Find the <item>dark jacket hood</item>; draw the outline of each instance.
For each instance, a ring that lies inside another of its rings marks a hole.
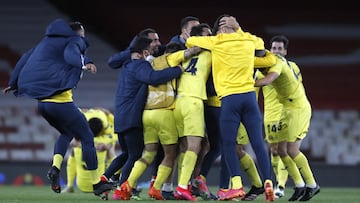
[[[65,20],[61,19],[56,19],[47,26],[45,35],[48,36],[62,36],[66,37],[75,36],[77,35],[77,33],[73,31],[69,25]]]

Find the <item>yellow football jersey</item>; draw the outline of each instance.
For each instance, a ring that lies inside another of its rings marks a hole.
[[[279,100],[282,104],[285,101],[293,101],[297,100],[298,101],[301,99],[305,99],[306,97],[305,90],[302,83],[302,78],[300,73],[300,76],[298,71],[297,73],[294,66],[293,68],[284,57],[278,56],[277,57],[277,64],[271,67],[270,68],[268,72],[275,72],[279,74],[278,78],[273,81],[272,84],[274,88],[275,88],[278,95]]]
[[[218,96],[223,97],[232,94],[244,93],[248,92],[255,91],[254,84],[255,82],[253,77],[254,71],[255,49],[264,49],[263,43],[259,43],[263,40],[255,36],[240,29],[235,33],[222,33],[215,36],[197,36],[189,37],[186,42],[187,47],[199,46],[200,47],[211,51],[212,59],[212,68],[214,80],[214,85]]]
[[[203,51],[198,55],[193,57],[183,62],[183,66],[185,69],[184,73],[180,77],[178,83],[178,87],[177,91],[179,96],[189,96],[198,98],[203,100],[207,100],[206,87],[206,82],[208,78],[211,71],[211,53],[208,51]]]

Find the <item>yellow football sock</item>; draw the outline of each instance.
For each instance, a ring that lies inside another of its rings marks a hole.
[[[53,162],[52,166],[54,166],[58,169],[60,170],[61,169],[61,165],[63,160],[63,156],[60,154],[55,154],[53,157]]]
[[[147,166],[144,162],[140,161],[137,161],[135,162],[130,174],[129,175],[128,180],[129,184],[133,189],[136,185],[136,183],[139,178],[144,172],[146,170]]]
[[[67,162],[67,186],[70,187],[74,186],[74,182],[76,174],[76,161],[74,156],[69,156]]]
[[[239,189],[243,187],[241,177],[239,176],[235,176],[231,178],[232,188],[233,189]]]
[[[288,172],[282,161],[283,160],[279,160],[278,169],[277,168],[278,174],[277,178],[278,184],[278,186],[280,186],[284,188],[285,188],[286,183],[288,178]]]
[[[279,180],[278,174],[279,176],[279,168],[278,164],[279,166],[280,157],[279,155],[273,156],[275,155],[271,154],[271,163],[273,170],[273,171],[275,175],[276,180],[279,181],[278,178]]]
[[[316,182],[315,180],[312,172],[307,159],[304,154],[300,152],[297,156],[293,159],[297,166],[307,185],[311,187],[315,187],[316,186]]]
[[[197,154],[195,152],[191,151],[186,151],[184,155],[184,156],[181,167],[181,172],[180,176],[179,183],[178,185],[186,189],[189,182],[195,166],[197,158]]]
[[[271,188],[273,188],[273,184],[272,180],[268,179],[266,179],[264,183],[264,188],[268,182],[269,183]]]
[[[171,173],[172,172],[172,168],[164,165],[159,165],[157,174],[154,184],[154,188],[158,190],[160,190],[163,184]]]
[[[290,156],[285,156],[287,157],[282,157],[281,159],[284,165],[287,169],[288,173],[291,177],[292,178],[294,183],[296,187],[304,187],[305,184],[297,167],[295,163],[291,158]]]
[[[182,163],[184,158],[185,152],[184,154],[183,152],[179,154],[178,161],[178,166],[177,164],[178,170],[178,181],[179,183],[181,173],[182,165]]]
[[[240,165],[245,172],[249,178],[252,185],[259,188],[263,186],[262,181],[260,177],[255,164],[253,160],[249,154],[245,154],[240,160]]]

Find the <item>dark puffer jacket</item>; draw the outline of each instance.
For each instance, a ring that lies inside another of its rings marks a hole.
[[[62,19],[56,19],[48,25],[45,36],[38,44],[38,45],[24,54],[18,62],[12,74],[8,85],[17,91],[13,92],[17,96],[27,96],[31,98],[38,99],[47,98],[73,88],[76,86],[80,79],[82,71],[82,66],[88,63],[93,63],[90,59],[85,56],[86,49],[88,48],[88,44],[86,40],[73,31],[67,22]]]

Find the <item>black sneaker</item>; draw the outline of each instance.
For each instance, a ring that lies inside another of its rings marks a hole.
[[[99,181],[98,183],[93,185],[93,192],[96,196],[100,196],[103,200],[104,195],[108,196],[107,195],[108,191],[112,190],[114,186],[112,183],[102,182],[104,181]]]
[[[164,199],[167,200],[176,200],[174,196],[174,192],[172,191],[161,191],[161,193]]]
[[[262,187],[258,187],[252,186],[249,192],[247,193],[246,194],[242,199],[244,201],[252,201],[256,199],[257,197],[258,196],[264,193],[265,191],[266,190]]]
[[[306,188],[304,187],[296,187],[294,188],[294,192],[293,194],[288,201],[297,201],[300,197],[304,195],[305,191]]]
[[[318,185],[317,184],[315,188],[306,187],[306,189],[304,195],[298,200],[301,201],[307,201],[309,200],[314,196],[320,192],[320,186]]]
[[[140,195],[141,191],[142,193],[142,188],[138,187],[134,188],[132,188],[132,193],[130,199],[135,200],[142,200],[141,196]]]
[[[196,186],[192,185],[191,186],[191,191],[192,195],[197,196],[195,197],[199,197],[200,196],[200,192],[198,188]]]
[[[218,196],[210,192],[210,199],[213,200],[218,200]]]
[[[120,174],[115,174],[117,175],[112,175],[110,179],[109,178],[109,182],[111,182],[116,186],[120,186],[119,180]]]
[[[54,166],[52,166],[49,170],[47,174],[47,178],[50,180],[51,188],[55,193],[60,193],[61,191],[61,187],[59,182],[60,174],[60,170],[58,169]]]

